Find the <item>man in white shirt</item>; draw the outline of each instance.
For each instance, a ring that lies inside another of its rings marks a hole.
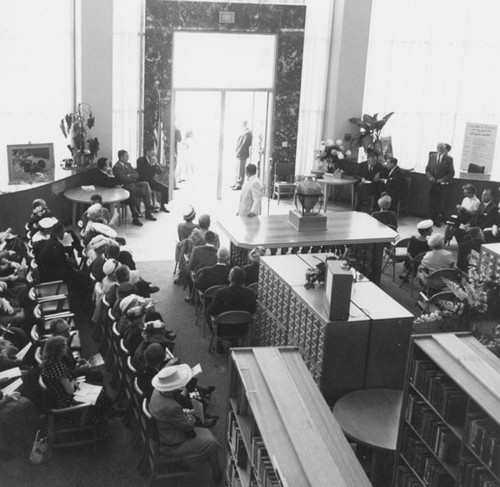
[[[257,166],[251,163],[247,165],[245,170],[247,178],[242,188],[239,207],[237,215],[241,216],[252,217],[259,215],[261,211],[262,189],[261,184],[257,176]]]

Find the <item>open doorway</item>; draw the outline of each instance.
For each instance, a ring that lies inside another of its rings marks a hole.
[[[261,177],[266,171],[266,164],[269,159],[275,60],[276,40],[274,35],[201,33],[197,32],[175,32],[174,37],[173,80],[174,94],[172,116],[173,123],[180,132],[181,139],[178,145],[176,176],[178,182],[189,181],[194,182],[220,200],[224,191],[228,190],[235,180],[236,164],[235,145],[241,130],[242,121],[246,120],[253,133],[253,143],[249,160],[259,167]]]

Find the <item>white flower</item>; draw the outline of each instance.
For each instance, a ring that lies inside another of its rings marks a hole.
[[[324,142],[322,142],[319,148],[319,150],[323,152],[324,150],[325,152],[326,147]]]
[[[336,145],[341,146],[343,141],[342,139],[337,139],[335,142]]]
[[[343,160],[344,159],[344,155],[343,153],[339,151],[338,153],[337,151],[337,156],[339,160]]]
[[[331,139],[327,139],[329,140],[326,140],[325,144],[329,146],[334,145],[334,141]]]
[[[351,156],[351,154],[352,154],[350,150],[347,150],[345,154],[347,157]]]

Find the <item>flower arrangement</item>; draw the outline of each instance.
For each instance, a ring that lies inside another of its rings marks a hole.
[[[447,290],[452,292],[456,299],[450,300],[444,300],[439,303],[438,309],[423,313],[414,321],[414,325],[426,327],[431,324],[437,325],[440,331],[461,331],[470,330],[478,340],[500,356],[500,325],[498,321],[500,317],[499,311],[500,303],[500,279],[494,275],[487,275],[483,269],[470,267],[468,274],[459,284],[447,280]]]
[[[344,142],[348,142],[350,139],[350,134],[347,133],[344,140],[340,139],[335,140],[329,139],[325,141],[322,141],[319,147],[315,152],[315,157],[319,162],[318,168],[323,171],[332,173],[338,169],[338,163],[351,155],[351,151],[346,148],[347,144],[344,145]]]
[[[95,118],[89,104],[79,103],[75,112],[67,113],[60,122],[60,127],[64,136],[69,142],[67,146],[72,155],[76,165],[85,167],[92,161],[99,151],[99,141],[97,137],[92,137],[89,132],[95,124]]]

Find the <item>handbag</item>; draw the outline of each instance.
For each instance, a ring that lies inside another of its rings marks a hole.
[[[48,437],[44,434],[42,430],[38,430],[35,436],[35,440],[34,440],[30,455],[30,459],[31,463],[35,464],[39,464],[43,463],[47,461],[51,458],[52,454],[52,449]]]

